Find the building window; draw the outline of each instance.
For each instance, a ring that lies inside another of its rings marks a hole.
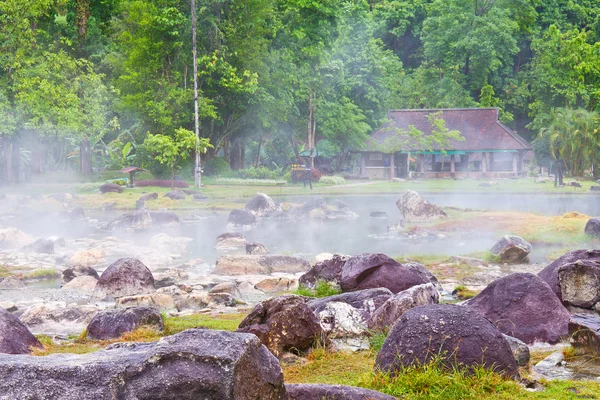
[[[379,161],[383,160],[383,154],[381,153],[369,153],[369,160],[372,161]]]

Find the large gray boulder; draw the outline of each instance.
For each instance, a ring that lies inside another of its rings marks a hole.
[[[109,310],[103,311],[95,315],[87,326],[86,333],[86,337],[93,340],[107,340],[117,338],[126,332],[130,332],[142,326],[149,326],[159,330],[164,330],[164,324],[162,314],[154,308],[148,307],[132,307],[132,308]]]
[[[562,299],[565,304],[583,308],[593,308],[596,304],[600,302],[600,260],[578,260],[578,261],[561,266],[558,270],[559,283],[561,288]]]
[[[316,312],[321,327],[324,333],[335,350],[348,351],[368,350],[370,346],[368,341],[369,331],[365,320],[361,312],[356,308],[347,303],[331,301],[327,303]]]
[[[578,354],[588,354],[596,357],[600,356],[600,318],[598,315],[580,314],[576,314],[571,317],[569,324],[569,331],[570,343],[576,350]]]
[[[216,243],[216,249],[219,250],[229,249],[242,248],[247,244],[247,240],[243,233],[237,232],[226,232],[217,236]]]
[[[287,351],[302,351],[310,348],[322,332],[318,320],[306,303],[306,298],[293,295],[286,295],[267,300],[257,305],[245,319],[239,325],[238,332],[243,332],[255,334],[267,348],[274,354],[278,356]]]
[[[500,331],[488,320],[468,308],[455,305],[429,305],[413,308],[404,314],[389,333],[376,359],[375,369],[389,373],[393,376],[407,366],[427,364],[440,355],[444,358],[440,361],[447,367],[451,368],[457,364],[464,368],[479,366],[510,376],[517,375],[517,366],[510,347]]]
[[[112,298],[137,295],[141,294],[152,293],[155,289],[153,276],[151,272],[140,260],[132,258],[121,258],[110,265],[102,274],[97,284],[95,292],[97,297],[107,297]]]
[[[277,361],[254,335],[199,329],[191,329],[175,335],[166,337],[155,343],[119,343],[97,352],[83,355],[67,354],[57,354],[44,357],[18,356],[0,356],[0,394],[7,399],[100,400],[128,399],[151,400],[283,400],[287,399],[282,372]]]
[[[28,330],[18,318],[4,309],[0,307],[0,353],[9,354],[29,354],[32,347],[42,348],[42,346],[38,339]],[[0,395],[3,393],[0,389]]]
[[[427,221],[446,218],[449,216],[439,207],[430,203],[421,197],[417,192],[410,190],[400,198],[396,203],[397,208],[400,210],[403,220],[412,222]]]
[[[186,197],[184,193],[176,189],[174,190],[172,190],[164,194],[163,198],[164,197],[170,198],[172,200],[184,200]]]
[[[278,272],[287,273],[297,273],[306,271],[310,266],[309,262],[299,257],[269,254],[267,255],[229,255],[223,256],[217,259],[213,273],[219,275],[238,275],[261,274],[269,274]]]
[[[105,183],[99,187],[99,189],[102,194],[109,193],[122,193],[123,189],[120,185],[112,183]]]
[[[55,254],[55,246],[53,241],[51,240],[41,238],[30,244],[25,246],[20,250],[23,252],[34,253]]]
[[[309,288],[314,288],[318,280],[321,280],[338,285],[339,285],[341,280],[342,270],[349,257],[341,254],[334,254],[332,258],[322,261],[316,263],[305,273],[299,278],[299,284]]]
[[[257,193],[257,195],[255,196],[246,203],[244,210],[250,212],[256,217],[262,217],[266,214],[271,213],[282,212],[282,208],[273,201],[272,198],[265,194],[261,193]]]
[[[257,221],[255,216],[251,212],[244,210],[232,210],[229,215],[228,222],[229,225],[238,226],[248,226],[255,225]]]
[[[568,334],[569,313],[547,284],[538,277],[529,273],[516,273],[496,280],[489,285],[480,293],[466,303],[467,307],[483,316],[493,323],[502,333],[519,339],[528,344],[539,342],[557,343]]]
[[[78,266],[69,267],[62,272],[63,282],[67,283],[80,276],[91,276],[97,280],[100,278],[97,272],[93,267],[89,266],[77,265]]]
[[[559,269],[565,265],[572,264],[580,260],[597,262],[600,262],[600,250],[586,250],[582,249],[569,252],[559,258],[550,264],[548,266],[538,273],[538,276],[547,283],[559,299],[563,300],[563,295],[559,278]]]
[[[600,218],[590,218],[587,223],[584,230],[585,234],[595,237],[600,237]]]
[[[344,293],[337,295],[314,299],[308,301],[307,304],[317,315],[321,310],[325,308],[328,303],[333,302],[340,302],[345,303],[360,311],[365,322],[371,319],[373,313],[389,299],[392,297],[393,293],[388,288],[374,288]]]
[[[490,251],[493,254],[499,256],[501,262],[514,263],[522,262],[528,255],[531,252],[532,248],[531,244],[526,241],[521,237],[512,235],[505,235],[502,239],[495,244]]]
[[[387,288],[394,293],[400,292],[413,286],[428,283],[437,283],[436,278],[421,264],[414,262],[402,264],[381,253],[375,253],[373,254],[363,254],[352,257],[346,262],[342,270],[341,279],[341,287],[343,291],[351,291],[372,288],[377,288],[382,287]]]
[[[287,384],[286,387],[288,395],[288,400],[394,400],[394,397],[375,391],[356,387],[339,385],[311,384]]]
[[[141,209],[120,215],[102,227],[105,230],[121,229],[142,230],[148,229],[153,227],[164,226],[178,225],[180,221],[178,216],[173,212],[164,210],[160,211],[152,211]]]
[[[375,310],[369,322],[369,328],[374,331],[386,331],[392,328],[395,324],[405,312],[414,307],[439,303],[439,293],[432,283],[417,285],[391,296],[386,302]]]

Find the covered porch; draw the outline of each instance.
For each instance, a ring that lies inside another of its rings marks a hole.
[[[389,154],[378,152],[360,152],[360,175],[372,179],[415,178],[438,178],[453,177],[490,178],[511,177],[521,175],[524,170],[524,157],[525,151],[517,150],[498,150],[476,151],[450,150],[446,151],[426,151],[400,152]]]

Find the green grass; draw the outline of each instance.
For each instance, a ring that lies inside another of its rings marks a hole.
[[[245,316],[245,314],[236,313],[232,314],[224,314],[217,316],[198,314],[188,316],[174,317],[164,317],[165,329],[165,335],[171,335],[187,329],[196,328],[204,328],[220,330],[235,331]]]
[[[530,392],[526,390],[515,381],[483,368],[475,368],[470,371],[463,368],[447,368],[442,365],[441,360],[435,360],[424,366],[406,367],[393,377],[383,373],[374,373],[374,364],[377,352],[373,350],[354,353],[338,352],[331,352],[321,348],[316,348],[307,356],[308,362],[302,365],[283,366],[285,383],[312,383],[335,384],[357,386],[380,391],[399,398],[424,400],[435,399],[443,400],[468,399],[478,400],[483,399],[512,399],[516,400],[537,399],[567,400],[584,398],[593,399],[600,399],[600,383],[587,381],[540,381],[545,388],[539,392]]]
[[[489,263],[494,263],[496,264],[501,262],[501,260],[500,256],[494,254],[489,251],[478,251],[480,252],[475,252],[467,254],[466,256],[478,259],[483,260]]]
[[[38,280],[55,279],[60,277],[61,275],[59,271],[53,268],[49,268],[45,269],[41,269],[35,270],[29,273],[23,274],[20,279],[27,280]]]
[[[452,294],[456,295],[459,300],[466,300],[475,297],[478,293],[479,292],[468,289],[466,286],[460,285],[453,290]]]
[[[320,298],[325,297],[336,295],[341,293],[341,289],[336,285],[326,281],[322,280],[318,280],[315,285],[315,289],[311,289],[301,285],[293,293],[301,296],[314,297]]]

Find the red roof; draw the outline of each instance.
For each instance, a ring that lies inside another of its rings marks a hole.
[[[499,110],[495,108],[472,108],[468,109],[448,109],[392,110],[388,112],[389,121],[370,136],[380,144],[384,144],[387,139],[394,135],[405,136],[397,130],[408,131],[411,125],[421,131],[426,135],[431,134],[431,125],[427,117],[434,113],[441,112],[440,118],[446,122],[446,127],[450,130],[458,130],[465,139],[464,141],[451,140],[449,148],[436,150],[479,151],[492,150],[530,150],[532,145],[499,121]],[[416,144],[410,145],[410,140],[406,135],[407,151],[430,150],[421,147]]]
[[[143,169],[137,167],[131,166],[129,167],[123,168],[123,169],[119,171],[122,173],[128,173],[134,171],[143,171]]]

